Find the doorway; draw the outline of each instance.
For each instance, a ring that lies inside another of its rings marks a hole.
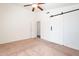
[[[37,37],[40,38],[40,21],[37,21]]]

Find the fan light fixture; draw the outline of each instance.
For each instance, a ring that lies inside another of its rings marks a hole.
[[[32,7],[37,8],[38,5],[37,4],[33,4]]]
[[[43,11],[43,8],[39,5],[44,4],[46,3],[34,3],[32,4],[24,5],[24,7],[31,6],[32,7],[32,11],[33,13],[35,9],[41,9],[39,10]]]

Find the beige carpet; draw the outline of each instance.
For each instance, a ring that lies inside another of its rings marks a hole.
[[[79,57],[79,51],[66,47],[52,43],[51,43],[47,41],[41,40],[43,39],[39,39],[35,38],[37,39],[28,39],[14,42],[3,44],[0,45],[0,55],[3,56],[66,56],[69,55],[67,56],[75,55],[73,56],[78,55]]]

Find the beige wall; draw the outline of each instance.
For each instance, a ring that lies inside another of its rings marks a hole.
[[[5,3],[7,4],[0,4],[0,44],[10,42],[19,40],[23,39],[27,39],[33,37],[37,36],[36,35],[35,30],[35,25],[32,24],[32,21],[34,21],[35,17],[34,13],[30,12],[32,11],[29,11],[25,8],[21,6],[19,6],[15,4],[9,4]]]

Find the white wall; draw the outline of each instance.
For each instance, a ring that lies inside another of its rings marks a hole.
[[[35,25],[32,24],[32,21],[34,21],[34,17],[36,17],[33,15],[35,14],[29,11],[27,11],[27,9],[23,7],[19,6],[18,6],[15,4],[9,4],[5,3],[7,4],[0,4],[0,29],[1,27],[0,32],[0,44],[14,41],[25,39],[31,38],[36,36],[35,31]]]
[[[66,46],[77,49],[79,50],[79,11],[74,11],[76,12],[73,12],[66,14],[63,15],[64,23],[64,34],[63,32],[64,36],[64,40],[63,41],[65,46]],[[78,8],[79,6],[78,4],[77,6],[73,6],[64,8],[63,10],[66,11],[65,9],[69,9],[72,8],[70,9]]]
[[[79,51],[79,42],[78,44],[79,40],[79,11],[78,11],[71,13],[63,15],[50,18],[49,16],[53,14],[57,14],[62,12],[63,10],[63,12],[75,9],[79,7],[79,4],[70,6],[65,7],[67,6],[61,8],[53,9],[42,12],[38,15],[40,15],[39,19],[40,17],[41,21],[40,19],[41,23],[41,38],[44,39],[45,39],[52,42],[63,45],[76,49],[78,49]],[[51,14],[46,14],[47,11],[51,12],[49,13]],[[50,29],[52,25],[53,30],[51,31]]]
[[[32,29],[31,33],[33,38],[37,36],[37,23],[36,23],[38,20],[38,14],[35,12],[33,12],[32,15],[33,15],[32,19],[33,19],[31,23],[32,27],[30,28]]]
[[[63,31],[62,33],[63,29],[62,27],[63,27],[62,23],[63,25],[63,20],[62,16],[58,16],[53,18],[48,17],[51,15],[47,14],[45,13],[47,12],[43,12],[40,14],[42,14],[40,18],[41,18],[41,38],[45,39],[49,41],[61,44],[64,42],[62,42],[63,36],[62,38],[63,35]],[[60,8],[59,10],[57,9],[53,10],[50,11],[54,13],[54,14],[58,13],[62,11]],[[53,30],[51,32],[51,25],[52,27]],[[43,16],[43,17],[42,18],[42,16]]]

